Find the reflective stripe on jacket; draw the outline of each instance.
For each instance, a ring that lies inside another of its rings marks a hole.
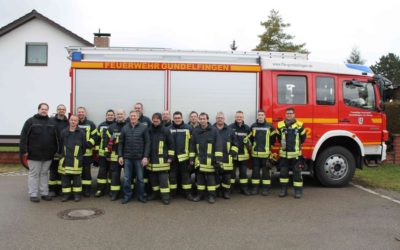
[[[91,121],[86,119],[81,122],[80,120],[78,126],[85,134],[86,141],[90,144],[90,147],[87,147],[85,152],[84,156],[92,156],[93,152],[92,152],[97,140],[97,130],[95,124]]]
[[[257,122],[252,125],[250,129],[251,131],[248,136],[244,139],[244,143],[250,146],[251,144],[252,151],[251,153],[252,157],[261,158],[269,158],[271,151],[271,147],[275,142],[275,132],[274,128],[271,124],[266,122],[262,123]]]
[[[280,143],[280,157],[287,158],[296,158],[302,155],[301,146],[304,142],[306,138],[306,134],[302,122],[295,120],[292,123],[286,124],[284,120],[278,123],[276,131],[277,136]]]
[[[87,143],[86,141],[86,137],[83,131],[79,129],[74,130],[76,131],[71,132],[68,127],[63,130],[61,134],[62,156],[60,160],[59,165],[58,172],[61,174],[82,174],[82,162]]]
[[[236,157],[234,157],[234,160],[240,161],[244,161],[249,159],[249,153],[247,148],[243,141],[246,136],[250,133],[250,127],[244,123],[240,124],[239,124],[235,122],[229,125],[229,127],[231,127],[235,135],[237,143],[238,151],[238,153]]]
[[[227,126],[227,124],[224,124],[224,127],[221,129],[218,128],[216,124],[214,124],[218,131],[222,141],[222,154],[223,152],[222,161],[222,168],[227,171],[232,170],[233,170],[233,157],[236,157],[238,153],[237,141],[233,131],[232,128]]]
[[[172,137],[170,131],[161,124],[156,127],[153,125],[150,126],[149,133],[151,144],[150,156],[149,163],[149,170],[154,172],[159,171],[170,171],[170,163],[168,162],[169,158],[171,161],[175,154],[174,149],[174,145]]]
[[[110,159],[113,163],[118,161],[118,147],[120,140],[120,136],[122,128],[125,126],[125,122],[115,122],[109,126],[106,133],[104,133],[104,146],[106,147],[105,152],[105,157]]]
[[[97,137],[96,148],[97,148],[99,152],[99,156],[103,156],[104,158],[107,148],[107,144],[105,144],[105,139],[108,135],[107,136],[109,125],[110,127],[113,123],[114,125],[114,121],[110,122],[108,121],[104,121],[98,126],[97,131]]]
[[[182,121],[182,124],[178,125],[177,126],[174,122],[169,128],[170,132],[171,132],[175,147],[174,149],[175,153],[175,155],[178,161],[181,162],[189,160],[189,149],[191,133],[192,129],[189,125],[185,124]]]
[[[222,161],[222,141],[220,136],[216,128],[208,124],[208,126],[204,129],[200,126],[194,129],[192,137],[190,144],[190,161],[196,161],[196,166],[199,167],[201,172],[215,172],[214,164]]]

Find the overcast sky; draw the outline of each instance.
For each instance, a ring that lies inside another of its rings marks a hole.
[[[95,0],[0,0],[0,27],[4,26],[34,9],[83,38],[92,42],[94,33],[100,28],[102,32],[111,33],[111,46],[144,47],[159,47],[177,49],[212,50],[229,50],[229,44],[235,39],[240,51],[251,51],[259,42],[258,35],[265,31],[259,22],[266,21],[271,9],[278,10],[284,21],[290,23],[291,27],[286,29],[287,33],[295,35],[294,43],[306,43],[306,47],[311,53],[310,60],[344,62],[349,55],[353,47],[357,46],[368,65],[374,64],[380,57],[390,52],[400,55],[400,33],[398,28],[400,21],[400,1],[390,0],[373,1],[369,0],[359,1],[341,0],[331,1],[311,0],[307,1],[263,0],[204,0],[200,1],[158,0],[149,1]]]

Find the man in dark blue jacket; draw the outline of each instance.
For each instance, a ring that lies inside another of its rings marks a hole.
[[[118,161],[120,165],[124,165],[124,183],[123,185],[124,197],[121,204],[127,204],[132,198],[132,192],[131,188],[132,178],[136,176],[137,189],[138,195],[138,200],[142,202],[146,202],[146,199],[144,190],[143,169],[148,163],[148,159],[150,152],[150,140],[147,126],[139,122],[139,113],[136,111],[130,111],[130,123],[126,124],[123,128],[120,135],[120,141],[118,149]]]

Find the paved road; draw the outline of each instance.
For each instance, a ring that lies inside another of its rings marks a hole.
[[[400,205],[365,192],[351,186],[337,189],[323,188],[310,181],[306,181],[305,196],[300,201],[289,197],[283,199],[277,197],[278,188],[275,182],[272,196],[266,197],[258,196],[246,197],[237,194],[229,201],[218,199],[216,204],[210,205],[205,202],[195,203],[180,199],[175,200],[167,207],[156,201],[141,204],[135,201],[126,205],[109,201],[107,197],[85,199],[78,203],[72,202],[63,203],[58,200],[36,204],[29,202],[26,192],[26,176],[0,176],[0,249],[162,249],[400,249],[400,227]],[[63,210],[73,208],[99,208],[105,211],[104,215],[88,220],[71,221],[58,218],[57,213]]]

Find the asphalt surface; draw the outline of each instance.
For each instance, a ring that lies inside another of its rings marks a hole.
[[[246,197],[234,192],[231,201],[218,198],[216,203],[211,205],[204,201],[196,203],[177,198],[168,206],[163,205],[158,201],[153,201],[143,204],[136,201],[123,205],[118,202],[111,202],[108,197],[94,198],[87,198],[77,202],[70,201],[66,203],[61,202],[59,197],[50,202],[30,203],[27,193],[27,176],[0,176],[0,249],[400,249],[400,205],[350,186],[343,188],[324,188],[306,179],[304,197],[299,200],[293,198],[291,189],[289,197],[278,198],[278,186],[275,179],[272,194],[266,198],[261,195]],[[56,215],[63,210],[74,208],[98,208],[104,210],[104,214],[96,218],[85,220],[63,220]]]

